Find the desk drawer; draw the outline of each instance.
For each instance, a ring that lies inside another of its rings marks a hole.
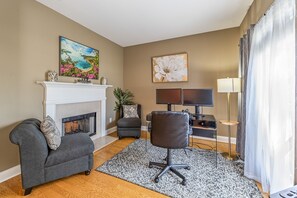
[[[216,130],[206,130],[194,128],[191,130],[193,130],[193,134],[191,135],[204,137],[211,138],[216,138]]]

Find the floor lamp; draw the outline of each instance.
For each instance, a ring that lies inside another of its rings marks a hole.
[[[220,120],[220,124],[221,123],[228,126],[228,141],[229,145],[228,154],[225,154],[225,157],[230,160],[232,160],[233,159],[231,155],[231,126],[237,125],[239,123],[236,121],[232,121],[230,118],[230,93],[236,93],[240,92],[241,85],[240,80],[239,78],[224,78],[222,79],[217,79],[218,92],[221,93],[227,93],[227,107],[228,115],[227,120]]]

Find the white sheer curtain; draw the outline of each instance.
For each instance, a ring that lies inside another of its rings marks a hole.
[[[294,177],[295,118],[295,0],[276,0],[264,17],[255,26],[251,48],[247,85],[246,130],[245,161],[245,168],[244,175],[260,182],[265,192],[275,192],[293,185]]]

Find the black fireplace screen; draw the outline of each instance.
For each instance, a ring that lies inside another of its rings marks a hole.
[[[96,112],[92,112],[94,113],[91,113],[80,115],[64,118],[62,118],[62,131],[64,135],[72,134],[77,133],[85,133],[89,134],[89,136],[95,135],[96,133]]]

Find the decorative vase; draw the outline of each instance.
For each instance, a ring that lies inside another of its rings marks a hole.
[[[107,79],[104,77],[102,77],[101,80],[101,85],[106,85],[107,83]]]
[[[48,81],[54,82],[58,81],[58,76],[57,72],[53,71],[49,71],[48,74]]]

